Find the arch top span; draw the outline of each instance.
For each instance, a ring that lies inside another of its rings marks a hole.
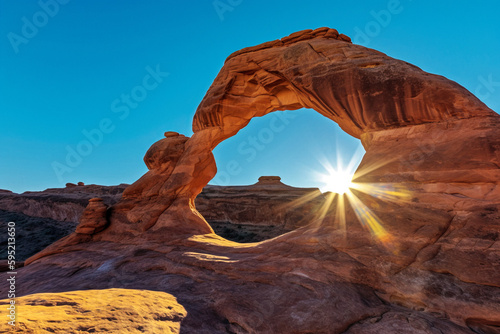
[[[293,110],[301,108],[311,108],[339,124],[344,131],[357,138],[367,132],[421,124],[439,122],[450,119],[461,119],[495,114],[491,110],[462,86],[441,76],[430,74],[411,64],[395,59],[375,50],[351,43],[348,37],[329,27],[295,33],[285,38],[241,50],[230,55],[199,106],[193,119],[193,132],[212,128],[214,145],[231,136],[247,125],[251,118],[261,116],[277,110]]]

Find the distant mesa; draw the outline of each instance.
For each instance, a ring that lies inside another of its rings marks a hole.
[[[282,184],[281,179],[281,177],[277,176],[261,176],[260,178],[259,176],[258,182],[261,183],[278,184]]]

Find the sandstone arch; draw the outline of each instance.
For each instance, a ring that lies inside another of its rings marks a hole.
[[[229,57],[199,106],[193,120],[193,129],[195,133],[209,128],[220,127],[220,131],[214,140],[219,141],[231,136],[248,123],[251,118],[261,116],[276,110],[292,110],[300,108],[310,108],[335,121],[344,131],[359,139],[363,133],[420,124],[491,115],[492,111],[464,88],[441,76],[429,74],[408,63],[391,58],[381,53],[338,38],[335,29],[320,28],[296,33],[292,37],[241,50]]]
[[[144,159],[150,171],[126,190],[121,201],[110,210],[108,229],[93,237],[97,240],[113,240],[118,235],[127,238],[142,238],[148,230],[151,238],[164,239],[166,235],[214,233],[210,227],[196,210],[194,204],[195,197],[216,173],[215,161],[211,152],[215,146],[247,125],[253,117],[259,117],[277,110],[313,109],[335,122],[350,135],[359,138],[367,151],[360,167],[359,180],[367,182],[404,182],[414,191],[418,201],[427,201],[430,206],[449,207],[458,201],[466,206],[474,206],[483,194],[472,189],[478,182],[493,189],[488,193],[491,199],[499,198],[499,191],[495,185],[499,174],[496,149],[498,135],[494,130],[499,117],[463,87],[441,76],[429,74],[406,62],[394,59],[380,52],[351,43],[348,37],[328,27],[298,32],[281,39],[241,50],[230,55],[200,104],[193,118],[193,136],[189,138],[170,131],[149,149]],[[444,181],[444,188],[459,181],[463,186],[450,190],[476,195],[469,200],[450,199],[441,205],[429,196],[427,183],[435,183],[437,172]],[[467,159],[457,159],[457,150],[450,150],[450,139],[470,146]],[[466,172],[468,185],[463,185]],[[489,139],[484,141],[485,130]],[[386,161],[381,169],[380,161]]]

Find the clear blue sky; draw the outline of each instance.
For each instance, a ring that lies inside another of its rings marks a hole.
[[[163,137],[163,132],[170,130],[191,135],[191,121],[197,106],[229,54],[242,48],[282,37],[299,30],[329,26],[352,37],[355,41],[416,65],[427,71],[443,75],[458,82],[474,93],[479,93],[483,101],[494,110],[500,110],[500,68],[498,62],[500,51],[500,4],[496,1],[477,2],[409,0],[355,1],[301,1],[217,0],[218,12],[213,1],[130,1],[62,0],[57,9],[52,1],[0,0],[0,109],[2,113],[0,125],[0,187],[18,192],[64,186],[67,181],[104,184],[132,183],[147,170],[141,158],[151,144]],[[337,145],[348,159],[359,142],[341,132],[335,124],[311,111],[295,111],[282,131],[271,133],[261,130],[270,126],[272,115],[256,119],[236,136],[221,144],[214,152],[220,169],[233,171],[229,179],[219,176],[218,183],[251,184],[261,175],[280,175],[286,183],[300,186],[315,185],[310,172],[319,168],[318,157],[323,154],[334,159]],[[69,148],[74,149],[85,140],[84,130],[89,132],[100,127],[106,131],[101,138],[95,136],[91,147],[79,147],[89,155],[71,161],[73,167],[56,175],[54,161],[65,165]],[[245,149],[245,141],[260,134],[266,143],[263,148],[254,154]],[[121,97],[135,93],[136,101],[123,102]],[[375,17],[388,8],[394,11],[390,15]],[[143,82],[148,73],[157,71],[156,82],[152,76]],[[360,30],[369,38],[359,37]]]

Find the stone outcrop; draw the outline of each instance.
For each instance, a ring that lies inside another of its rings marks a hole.
[[[89,203],[80,218],[80,222],[75,231],[78,234],[83,234],[92,235],[102,231],[106,228],[108,224],[107,217],[107,212],[108,206],[104,204],[102,198],[93,198],[88,201]]]
[[[107,288],[152,289],[172,293],[188,311],[180,328],[189,333],[437,333],[493,333],[498,331],[500,294],[500,187],[500,117],[461,86],[443,77],[427,73],[412,65],[358,45],[326,28],[292,34],[287,38],[244,50],[229,57],[194,115],[192,136],[170,135],[154,144],[146,154],[145,161],[149,171],[125,191],[121,200],[110,208],[107,218],[108,227],[86,239],[75,241],[75,234],[50,246],[57,251],[30,258],[19,272],[20,294]],[[311,108],[339,124],[342,129],[361,140],[367,151],[355,175],[355,189],[342,196],[331,194],[307,225],[279,237],[259,243],[238,244],[216,236],[194,205],[195,198],[217,171],[211,150],[222,141],[235,134],[251,120],[277,110],[296,109]],[[6,294],[6,283],[0,281],[0,293]]]
[[[0,322],[0,332],[5,333],[118,333],[123,333],[123,327],[128,326],[127,333],[180,333],[180,325],[182,320],[186,315],[186,310],[178,303],[174,297],[164,292],[118,289],[109,289],[105,290],[93,290],[58,293],[43,293],[17,298],[17,312],[16,327],[11,326],[5,321]],[[0,300],[1,307],[5,309],[9,306],[9,300]]]

